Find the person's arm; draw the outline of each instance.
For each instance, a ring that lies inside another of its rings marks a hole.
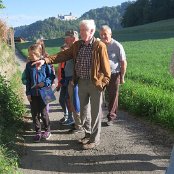
[[[109,59],[106,46],[103,46],[101,50],[101,56],[102,54],[101,59],[101,65],[102,71],[104,75],[104,77],[102,81],[103,85],[104,86],[108,85],[110,80],[111,75],[111,71],[110,66]]]
[[[117,50],[120,62],[120,84],[124,84],[125,82],[124,78],[126,73],[127,65],[127,63],[125,51],[123,47],[120,43],[117,43],[117,45],[116,49],[119,49]]]
[[[64,51],[62,51],[56,54],[52,55],[49,56],[43,59],[37,61],[31,64],[33,65],[37,64],[39,67],[43,65],[44,63],[49,64],[55,64],[59,63],[64,62],[73,58],[73,49],[72,47]]]
[[[127,67],[127,63],[126,59],[120,62],[121,63],[121,67],[120,78],[120,84],[126,83],[125,82],[125,80],[124,79]]]

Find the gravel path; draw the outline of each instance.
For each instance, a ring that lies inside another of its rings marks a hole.
[[[76,141],[85,135],[83,133],[73,134],[69,134],[68,131],[71,128],[67,126],[61,126],[57,121],[64,116],[62,112],[58,100],[50,104],[50,115],[52,134],[51,138],[49,140],[38,143],[33,143],[32,138],[34,134],[32,127],[31,115],[29,115],[26,125],[26,131],[23,135],[25,140],[25,152],[22,157],[20,170],[25,174],[53,174],[76,173],[83,174],[81,173],[116,174],[164,174],[167,165],[174,140],[174,134],[167,131],[146,121],[128,114],[127,112],[121,111],[118,114],[118,118],[116,122],[113,126],[109,127],[106,126],[106,110],[104,109],[104,116],[102,123],[101,144],[93,150],[82,150],[81,145]],[[20,65],[21,71],[24,69],[25,63],[19,54],[17,54],[17,60]],[[26,100],[26,107],[28,104]],[[57,94],[56,93],[58,99],[58,92]]]

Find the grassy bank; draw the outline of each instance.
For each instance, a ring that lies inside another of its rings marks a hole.
[[[169,71],[169,67],[174,49],[173,45],[174,41],[174,36],[173,38],[157,39],[150,39],[138,41],[129,41],[123,42],[127,54],[128,60],[128,66],[126,78],[126,84],[121,86],[120,101],[120,107],[125,109],[132,113],[157,123],[168,128],[174,129],[174,118],[173,114],[174,108],[173,104],[174,100],[174,80]]]
[[[5,174],[6,174],[18,173],[18,164],[19,160],[18,153],[18,146],[17,144],[20,133],[23,129],[23,124],[22,115],[24,114],[25,110],[22,99],[21,82],[20,78],[21,74],[18,70],[15,61],[14,57],[14,53],[5,43],[1,42],[0,47],[0,53],[1,57],[0,66],[1,71],[0,72],[0,127],[0,173]]]

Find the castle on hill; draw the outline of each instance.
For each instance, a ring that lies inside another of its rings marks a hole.
[[[58,19],[63,20],[76,20],[78,18],[74,16],[73,16],[71,12],[70,11],[69,15],[59,15],[58,13]]]

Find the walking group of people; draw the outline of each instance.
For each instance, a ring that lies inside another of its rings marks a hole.
[[[100,39],[96,39],[94,36],[96,29],[94,20],[82,20],[79,25],[80,29],[80,35],[81,39],[79,39],[77,31],[69,30],[65,33],[65,44],[61,47],[61,51],[54,55],[46,55],[42,58],[43,53],[40,44],[35,44],[29,47],[29,61],[26,66],[26,94],[31,106],[31,112],[36,133],[34,140],[35,142],[39,142],[41,138],[47,139],[51,136],[50,123],[47,106],[43,101],[40,95],[40,91],[44,87],[52,85],[55,78],[55,72],[51,65],[59,63],[58,72],[58,83],[57,90],[60,92],[59,101],[64,113],[64,117],[60,121],[61,124],[66,125],[75,125],[72,131],[75,132],[84,131],[85,136],[78,141],[82,144],[82,149],[92,149],[100,144],[101,125],[102,113],[103,91],[106,89],[108,96],[108,104],[107,125],[112,126],[117,116],[118,102],[119,84],[123,84],[127,66],[126,55],[123,47],[119,42],[112,38],[112,32],[110,27],[106,25],[103,25],[100,30]],[[41,133],[40,117],[42,119],[45,132]]]

